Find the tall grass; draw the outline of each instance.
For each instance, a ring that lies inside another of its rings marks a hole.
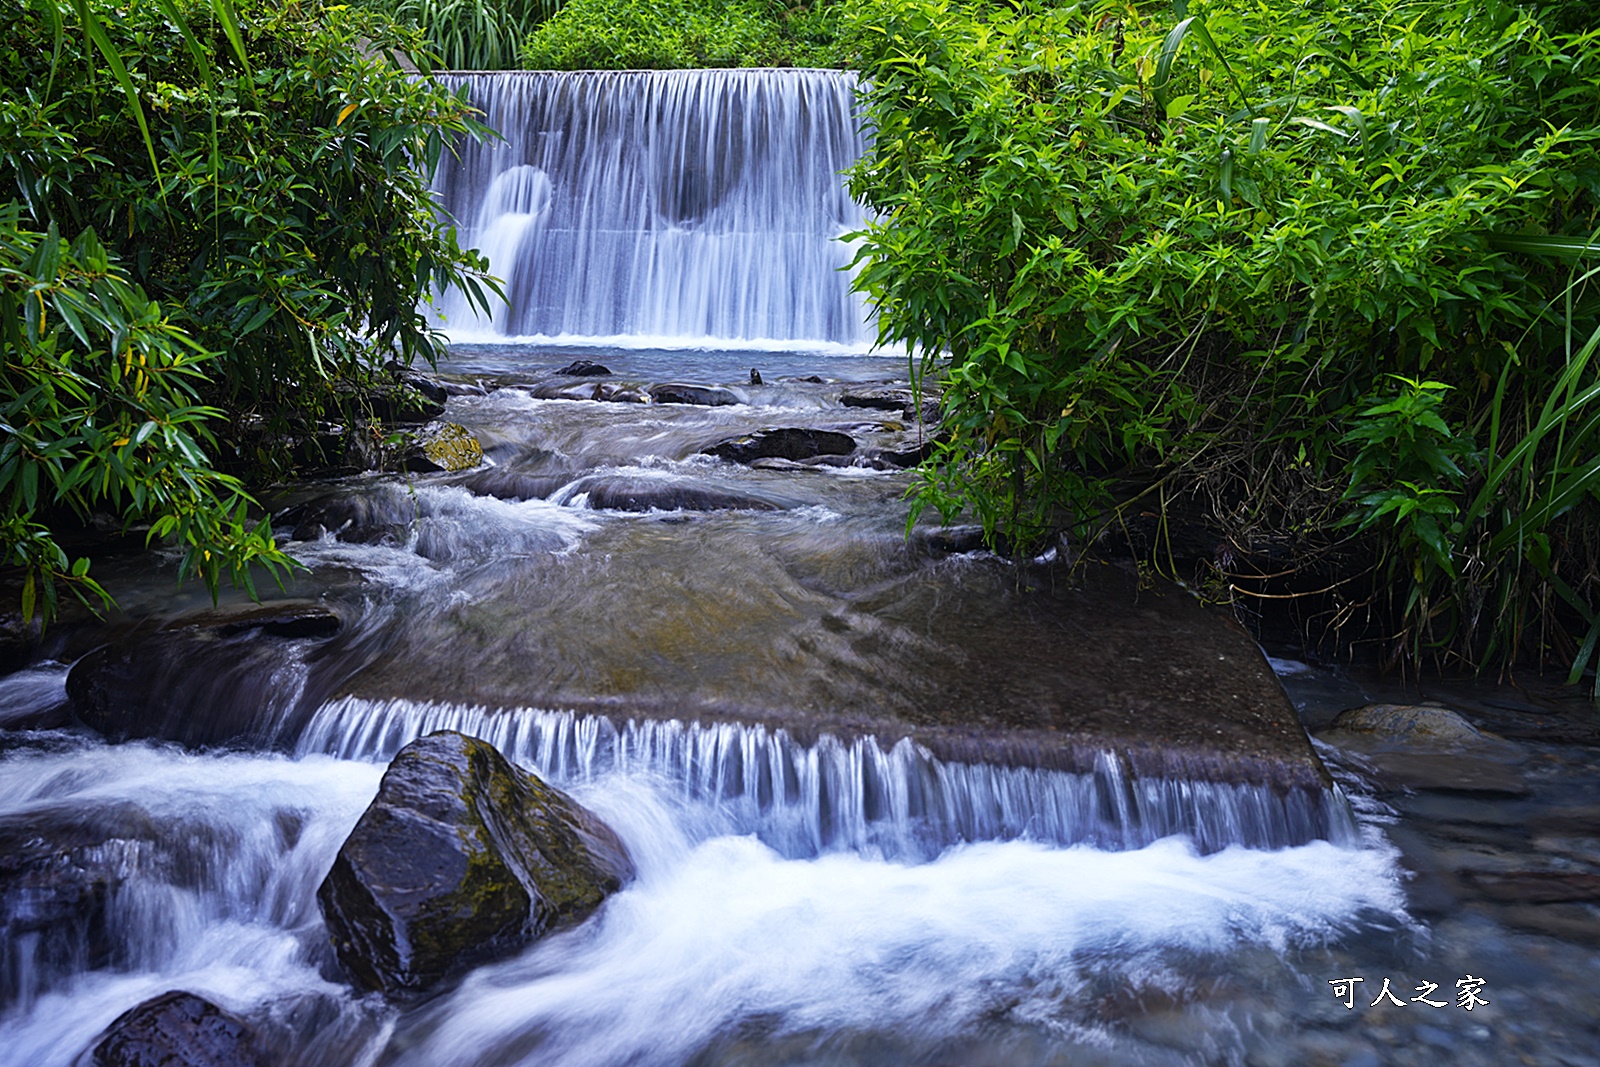
[[[399,20],[414,22],[424,30],[443,67],[460,70],[496,70],[518,68],[520,45],[530,31],[554,14],[561,7],[561,0],[400,0],[396,3],[379,3],[372,5],[388,10]]]

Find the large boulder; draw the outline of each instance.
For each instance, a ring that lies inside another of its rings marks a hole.
[[[420,991],[471,966],[509,953],[549,932],[581,921],[634,874],[623,843],[595,815],[558,790],[512,765],[488,743],[453,732],[438,732],[407,745],[388,766],[377,795],[341,849],[317,895],[340,961],[359,985],[393,995]]]
[[[797,461],[823,456],[845,456],[855,451],[856,443],[850,435],[840,432],[807,428],[775,428],[727,439],[706,448],[702,452],[734,462],[750,463],[756,460],[774,458]]]
[[[117,1018],[95,1044],[91,1061],[94,1067],[260,1067],[266,1062],[251,1025],[233,1014],[190,992],[170,991],[142,1003]]]

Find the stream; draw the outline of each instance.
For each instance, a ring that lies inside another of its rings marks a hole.
[[[719,72],[711,75],[491,78],[473,91],[503,130],[509,108],[534,117],[499,157],[470,155],[441,178],[441,194],[511,283],[512,308],[497,322],[465,321],[439,375],[452,389],[445,414],[482,442],[486,463],[463,473],[355,476],[296,486],[270,499],[284,547],[306,567],[268,597],[288,621],[232,628],[193,621],[254,610],[244,596],[175,586],[172,560],[140,553],[106,565],[121,611],[94,631],[65,632],[0,686],[0,875],[23,870],[0,897],[0,1063],[28,1067],[86,1064],[97,1035],[130,1007],[172,989],[193,991],[248,1020],[283,1067],[598,1067],[1175,1065],[1600,1064],[1600,911],[1591,900],[1522,903],[1469,872],[1600,872],[1600,754],[1591,709],[1565,695],[1470,687],[1438,696],[1521,746],[1524,758],[1487,789],[1396,784],[1361,756],[1316,743],[1335,784],[1301,791],[1208,774],[1143,774],[1112,748],[1054,760],[1034,741],[1104,636],[1073,612],[1075,573],[1065,551],[1020,565],[981,550],[970,529],[906,523],[907,460],[933,433],[903,356],[876,354],[839,235],[860,223],[834,175],[859,151],[848,78],[816,72]],[[599,814],[626,844],[638,874],[591,918],[409,1003],[353,990],[337,964],[315,893],[396,751],[436,728],[480,735]],[[1317,729],[1341,708],[1420,694],[1280,648],[1271,662],[1304,722]],[[67,672],[103,638],[140,683],[113,694],[127,739],[87,729],[67,714]],[[773,427],[848,435],[851,453],[734,462],[706,450]],[[1476,979],[1483,1003],[1462,1007],[1460,982]],[[576,359],[604,364],[605,375],[564,374]]]

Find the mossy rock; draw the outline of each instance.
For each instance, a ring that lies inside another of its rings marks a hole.
[[[317,895],[339,959],[358,985],[392,995],[419,992],[467,968],[508,954],[551,931],[581,922],[633,875],[633,865],[621,841],[598,817],[537,777],[516,768],[488,743],[455,732],[438,732],[407,745],[388,766],[377,795],[345,843]]]
[[[456,472],[470,469],[479,465],[483,459],[482,446],[469,431],[457,423],[433,423],[417,433],[405,453],[403,463],[405,470],[423,473]]]

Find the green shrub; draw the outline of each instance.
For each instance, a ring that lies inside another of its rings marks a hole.
[[[1587,626],[1596,587],[1596,486],[1546,432],[1522,459],[1566,485],[1555,508],[1537,504],[1537,476],[1493,480],[1506,448],[1536,430],[1553,390],[1574,402],[1595,378],[1592,366],[1566,374],[1600,311],[1584,282],[1568,294],[1569,265],[1600,221],[1600,99],[1597,36],[1553,33],[1534,12],[1499,0],[1274,3],[1224,0],[1167,7],[1092,2],[1021,10],[929,0],[869,0],[852,19],[866,53],[875,148],[854,174],[853,188],[879,215],[863,236],[860,284],[878,305],[883,340],[907,345],[943,383],[949,438],[922,471],[913,508],[976,513],[988,530],[1027,550],[1072,527],[1087,539],[1139,512],[1198,509],[1232,546],[1310,556],[1335,546],[1395,580],[1366,585],[1390,596],[1395,652],[1484,657],[1580,649],[1571,637],[1524,623],[1563,586],[1569,620]],[[1520,618],[1480,609],[1486,598],[1524,612]],[[1377,447],[1413,449],[1380,463]],[[1548,557],[1522,551],[1537,536]]]
[[[836,66],[840,61],[836,40],[841,2],[790,8],[772,0],[572,0],[558,13],[530,34],[523,51],[523,65],[530,69],[661,69],[751,66]]]
[[[392,50],[418,51],[417,38],[368,13],[311,1],[292,5],[166,0],[123,8],[106,0],[0,0],[0,15],[13,30],[0,50],[0,186],[20,195],[0,216],[0,239],[7,250],[0,324],[6,338],[0,396],[9,431],[0,464],[0,565],[26,565],[36,591],[69,570],[50,536],[50,511],[108,507],[129,523],[148,522],[155,537],[175,536],[190,551],[184,570],[244,578],[251,557],[285,562],[271,551],[264,528],[247,524],[241,486],[217,472],[228,463],[259,478],[282,468],[289,440],[337,405],[336,379],[362,377],[387,359],[432,359],[442,343],[419,306],[435,288],[454,283],[481,297],[485,265],[435,213],[426,175],[450,138],[485,132],[464,100],[408,75],[390,57]],[[234,443],[233,456],[210,446],[214,433]],[[155,361],[135,372],[126,365],[132,353]],[[129,391],[128,375],[163,386]]]

